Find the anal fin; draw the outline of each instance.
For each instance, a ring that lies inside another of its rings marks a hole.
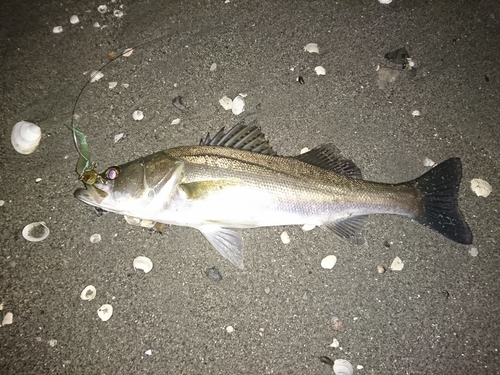
[[[243,254],[242,250],[243,246],[243,241],[240,234],[232,230],[214,225],[206,225],[198,228],[209,242],[210,242],[221,255],[237,267],[241,269],[244,269],[243,258]]]
[[[361,215],[359,216],[354,216],[344,219],[324,224],[320,227],[324,230],[340,238],[348,240],[357,244],[363,243],[362,231],[366,221],[367,215]]]

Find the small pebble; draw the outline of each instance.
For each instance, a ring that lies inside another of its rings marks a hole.
[[[55,34],[61,33],[63,30],[62,26],[57,26],[53,28],[52,32]]]
[[[382,265],[378,265],[377,268],[378,273],[382,274],[386,272],[386,268]]]
[[[329,255],[322,259],[321,263],[321,267],[325,269],[333,269],[334,265],[336,264],[337,258],[335,255]]]
[[[7,312],[2,321],[2,326],[9,325],[13,323],[13,313],[9,312]]]
[[[144,117],[144,115],[142,111],[138,110],[137,110],[133,112],[132,116],[134,120],[139,121],[143,119]]]
[[[334,315],[331,319],[331,323],[332,329],[336,331],[343,332],[347,329],[346,328],[343,322],[339,317],[335,316]]]
[[[270,292],[270,288],[269,287],[265,287],[264,292],[267,294],[271,293]]]
[[[205,273],[209,280],[216,282],[218,282],[222,280],[222,276],[219,270],[215,267],[211,267],[205,271]]]
[[[478,254],[478,249],[476,247],[472,247],[469,251],[469,253],[472,257],[476,257]]]
[[[412,113],[413,118],[414,117],[418,117],[422,115],[421,114],[420,111],[416,110],[415,109]]]
[[[228,326],[227,325],[226,330],[228,333],[232,333],[234,332],[234,328],[232,326]]]
[[[404,264],[400,258],[398,257],[396,257],[391,264],[390,268],[394,271],[400,271],[404,268]]]
[[[290,242],[290,238],[289,234],[285,231],[283,231],[280,236],[281,237],[281,241],[285,244],[289,244]]]
[[[42,180],[42,178],[36,178],[35,181],[37,183],[41,182]]]
[[[107,6],[105,5],[100,5],[97,9],[99,13],[104,14],[102,13],[106,13],[107,9]]]
[[[4,200],[0,200],[0,207],[4,205],[5,203],[5,201]]]
[[[57,344],[57,340],[53,339],[52,339],[48,341],[48,343],[51,347],[55,347]]]
[[[100,28],[100,26],[99,22],[95,22],[93,25],[94,28]]]
[[[79,23],[79,19],[77,15],[72,15],[70,18],[70,22],[71,24],[75,24]]]
[[[117,82],[109,82],[108,85],[109,89],[112,89],[116,87],[117,86]]]
[[[216,70],[217,69],[217,65],[218,64],[215,63],[211,64],[210,69],[211,72],[212,70],[212,72]]]
[[[325,75],[326,73],[326,72],[325,68],[321,66],[318,66],[314,68],[315,71],[317,75]]]
[[[173,120],[172,119],[171,125],[175,125],[179,124],[181,120],[179,119],[181,118],[177,118]]]
[[[90,238],[90,242],[93,243],[99,243],[101,240],[101,235],[99,234],[93,234]]]
[[[306,51],[310,53],[315,53],[319,54],[319,51],[317,43],[309,43],[304,47],[304,51]]]

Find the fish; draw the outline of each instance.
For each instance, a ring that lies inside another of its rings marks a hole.
[[[458,206],[458,195],[462,172],[461,160],[455,157],[444,161],[417,178],[406,182],[391,184],[364,180],[360,170],[352,161],[344,157],[334,144],[324,144],[298,156],[279,156],[273,149],[260,128],[253,123],[239,123],[227,132],[223,128],[212,138],[209,134],[196,145],[169,148],[121,165],[109,167],[90,184],[76,190],[73,195],[79,200],[100,209],[144,221],[195,228],[200,231],[220,254],[240,269],[244,269],[243,242],[241,234],[233,229],[294,225],[318,227],[342,239],[359,242],[367,216],[374,214],[392,214],[405,216],[460,244],[472,244],[473,235]]]

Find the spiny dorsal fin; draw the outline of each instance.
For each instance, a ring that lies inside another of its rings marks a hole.
[[[227,147],[254,152],[267,155],[278,155],[269,144],[261,130],[255,125],[256,121],[254,121],[248,124],[241,122],[236,125],[225,134],[223,127],[213,138],[210,138],[210,134],[207,134],[206,138],[200,140],[200,145],[205,146],[218,146]]]
[[[339,150],[332,144],[326,144],[317,147],[308,152],[294,157],[294,158],[306,163],[311,164],[347,177],[358,179],[362,179],[361,171],[351,160],[344,158]]]

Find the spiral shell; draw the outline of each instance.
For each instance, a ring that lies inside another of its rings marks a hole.
[[[20,121],[14,125],[11,134],[11,142],[15,150],[20,153],[25,155],[33,153],[39,144],[41,137],[41,131],[40,127],[35,124],[28,122],[24,121]]]

